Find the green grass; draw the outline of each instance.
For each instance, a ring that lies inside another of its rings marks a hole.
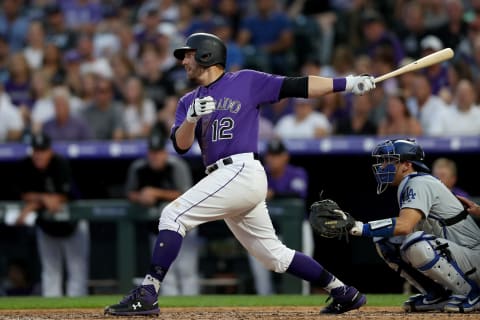
[[[169,307],[200,307],[265,306],[319,306],[324,305],[327,296],[323,295],[312,295],[308,296],[292,295],[258,296],[252,295],[203,295],[191,297],[160,297],[160,305],[162,308]],[[102,308],[110,304],[118,302],[121,296],[109,296],[95,295],[78,298],[54,298],[32,297],[4,297],[0,298],[0,309],[50,309],[73,308]],[[368,305],[373,306],[400,306],[402,302],[406,299],[406,295],[382,294],[367,294]]]

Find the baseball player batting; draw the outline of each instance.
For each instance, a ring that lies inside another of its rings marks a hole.
[[[455,195],[438,179],[429,174],[430,170],[424,163],[424,151],[414,140],[388,140],[377,145],[371,154],[377,163],[372,166],[377,182],[377,193],[382,193],[389,186],[398,187],[397,195],[400,211],[398,217],[364,223],[355,220],[344,212],[343,222],[348,221],[347,232],[356,236],[373,237],[379,254],[389,266],[418,289],[421,293],[411,297],[402,305],[406,312],[444,311],[455,313],[466,313],[480,310],[480,229],[469,214],[474,212],[474,203],[467,203],[466,210]],[[319,209],[321,201],[311,206],[316,209],[314,216],[322,217],[326,210]],[[323,230],[326,226],[336,224],[337,219],[325,225],[319,224],[313,220],[314,229]],[[325,202],[331,206],[332,215],[342,211],[330,202]],[[326,234],[331,236],[334,231],[330,228],[325,228]],[[344,224],[338,223],[343,228]]]
[[[286,272],[324,288],[332,296],[332,301],[321,313],[342,313],[359,308],[366,303],[366,297],[355,288],[343,283],[310,257],[286,247],[277,237],[271,222],[265,200],[267,191],[266,175],[257,153],[259,122],[259,108],[262,104],[271,103],[290,97],[315,98],[331,92],[347,91],[356,94],[363,94],[375,88],[374,78],[368,75],[332,79],[315,76],[293,78],[269,74],[251,70],[243,70],[236,72],[225,72],[226,46],[217,36],[205,33],[196,33],[187,38],[186,45],[174,51],[174,56],[182,62],[189,79],[197,82],[199,87],[180,98],[176,112],[176,120],[171,133],[171,138],[176,151],[181,154],[189,150],[196,139],[200,147],[207,175],[189,190],[165,207],[161,215],[157,241],[151,260],[151,266],[141,285],[133,290],[117,304],[106,307],[105,314],[114,315],[159,314],[158,292],[166,273],[179,252],[183,238],[188,231],[206,222],[223,219],[231,231],[241,244],[267,268],[279,273]]]

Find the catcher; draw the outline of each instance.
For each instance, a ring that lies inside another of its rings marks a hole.
[[[421,292],[409,298],[403,305],[405,312],[444,311],[458,313],[466,313],[480,310],[480,233],[480,229],[459,200],[436,178],[429,174],[429,168],[423,163],[424,157],[423,149],[413,140],[388,140],[377,145],[371,155],[377,162],[372,166],[377,183],[377,194],[383,193],[389,185],[398,187],[397,195],[400,211],[397,217],[363,223],[355,220],[352,216],[345,212],[332,200],[319,200],[311,206],[310,221],[315,232],[325,237],[360,236],[373,238],[379,254],[386,263]]]

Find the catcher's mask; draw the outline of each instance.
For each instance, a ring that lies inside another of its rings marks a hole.
[[[173,55],[179,60],[183,60],[187,51],[195,51],[195,61],[201,66],[208,67],[219,64],[225,67],[226,63],[226,47],[222,40],[213,34],[205,33],[194,33],[187,38],[185,46],[175,49]]]
[[[372,167],[377,182],[377,194],[384,192],[389,185],[393,182],[396,171],[396,164],[400,162],[408,161],[412,163],[415,170],[423,172],[430,172],[430,170],[423,162],[425,154],[422,148],[413,140],[387,140],[377,145],[372,152],[372,157],[377,161]]]

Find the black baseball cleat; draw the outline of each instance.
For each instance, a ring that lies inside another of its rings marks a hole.
[[[320,311],[321,314],[340,314],[356,309],[358,309],[366,303],[366,296],[360,293],[356,288],[349,286],[342,286],[334,289],[330,292],[330,296],[327,301],[331,298],[333,298],[333,300],[330,304]]]
[[[123,316],[158,316],[160,311],[158,305],[158,296],[153,285],[142,285],[132,290],[129,294],[128,294],[117,304],[105,307],[104,315]]]

